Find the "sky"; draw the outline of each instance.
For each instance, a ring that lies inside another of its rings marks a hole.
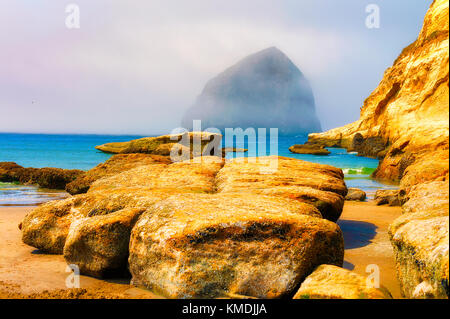
[[[0,0],[0,132],[119,134],[155,135],[167,133],[179,126],[183,113],[195,100],[208,80],[246,56],[275,45],[291,59],[310,81],[316,101],[317,112],[324,130],[344,125],[358,119],[362,103],[378,85],[386,68],[390,66],[404,47],[416,40],[431,0],[195,0],[74,0],[70,1],[38,0]],[[366,6],[374,3],[380,7],[380,27],[369,29],[365,23],[367,17]],[[80,14],[80,28],[68,28],[66,8],[68,4],[77,4]]]

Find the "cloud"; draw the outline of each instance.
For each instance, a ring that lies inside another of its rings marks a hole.
[[[0,117],[0,131],[122,133],[156,134],[168,131],[177,126],[184,110],[191,104],[209,79],[247,55],[270,46],[276,46],[286,53],[310,80],[315,93],[318,110],[325,128],[341,125],[357,118],[362,101],[378,83],[385,68],[392,63],[401,48],[415,37],[428,4],[425,0],[422,6],[407,6],[404,0],[392,4],[379,0],[385,13],[385,29],[369,32],[364,26],[365,5],[348,0],[339,2],[327,0],[313,1],[268,1],[264,0],[230,1],[197,0],[187,1],[75,1],[81,8],[81,30],[68,30],[65,26],[65,5],[51,1],[30,2],[6,0],[0,6],[0,39],[2,43],[0,56],[0,113],[9,115]],[[397,16],[396,24],[390,24],[392,14]]]

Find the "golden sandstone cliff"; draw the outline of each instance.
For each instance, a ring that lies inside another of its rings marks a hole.
[[[380,84],[364,102],[359,120],[343,127],[334,129],[324,133],[310,134],[308,143],[321,145],[343,147],[357,152],[361,155],[377,157],[381,160],[378,168],[374,174],[375,178],[398,181],[400,185],[399,199],[404,205],[404,215],[391,226],[390,232],[397,257],[397,268],[403,294],[407,297],[435,297],[448,298],[449,254],[448,180],[449,176],[449,3],[445,0],[435,0],[426,15],[423,27],[417,40],[403,50],[391,68],[387,69]]]

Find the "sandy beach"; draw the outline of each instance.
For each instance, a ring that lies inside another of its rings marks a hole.
[[[159,298],[147,290],[130,287],[128,279],[112,280],[101,280],[85,276],[80,277],[80,290],[66,289],[66,280],[69,274],[64,258],[58,255],[46,255],[22,243],[20,231],[18,225],[22,219],[34,207],[0,207],[0,279],[0,298]],[[338,223],[344,232],[346,250],[344,267],[367,277],[366,267],[371,264],[375,264],[379,266],[381,283],[390,290],[394,298],[400,298],[399,284],[396,278],[394,257],[387,233],[388,224],[402,213],[399,207],[376,206],[371,203],[346,202],[342,216]]]
[[[0,207],[0,299],[9,298],[123,298],[155,298],[159,297],[145,290],[130,287],[129,280],[125,279],[105,281],[85,276],[80,276],[80,290],[71,290],[66,288],[66,279],[71,274],[67,271],[67,265],[62,255],[44,255],[34,248],[23,244],[21,240],[21,233],[17,226],[23,218],[34,207]]]
[[[346,201],[340,220],[337,222],[344,234],[345,249],[344,268],[351,270],[361,275],[367,276],[371,273],[365,271],[369,265],[377,265],[379,269],[380,283],[389,290],[394,298],[401,298],[399,283],[396,276],[395,263],[395,256],[389,239],[388,230],[389,225],[398,217],[401,215],[401,207],[376,206],[373,202],[352,202]]]

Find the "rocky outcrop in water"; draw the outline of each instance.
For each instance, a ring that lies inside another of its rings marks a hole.
[[[66,185],[74,180],[78,177],[84,174],[84,172],[80,170],[70,170],[55,168],[25,168],[13,162],[0,162],[0,182],[17,182],[23,184],[36,184],[43,188],[54,189],[59,189],[63,190],[66,186]]]
[[[226,160],[220,157],[204,157],[199,161],[189,161],[170,163],[159,161],[147,162],[141,158],[140,165],[121,172],[106,174],[92,182],[87,192],[64,200],[47,203],[29,213],[22,222],[22,237],[24,242],[45,252],[63,254],[68,263],[79,265],[82,274],[100,277],[130,271],[134,285],[146,287],[166,296],[175,298],[230,297],[238,295],[268,298],[287,296],[295,292],[302,280],[321,264],[342,265],[344,248],[341,230],[332,220],[339,218],[347,191],[341,169],[280,157]],[[278,160],[278,170],[269,175],[262,169],[272,160]]]
[[[170,156],[174,154],[182,155],[181,152],[185,151],[191,155],[184,159],[192,158],[193,156],[210,155],[220,155],[219,151],[218,154],[213,154],[214,150],[218,149],[222,138],[220,134],[216,134],[207,132],[187,132],[185,133],[166,135],[155,137],[147,137],[126,142],[114,142],[96,146],[96,149],[106,153],[117,154],[129,154],[136,153],[151,154],[165,156]],[[195,145],[199,145],[198,150]],[[208,145],[208,149],[204,148]]]
[[[188,109],[182,121],[182,126],[189,130],[193,129],[193,120],[201,120],[204,128],[216,127],[224,133],[224,128],[251,128],[279,128],[280,134],[297,134],[321,131],[320,123],[316,115],[314,97],[308,81],[300,71],[285,54],[276,48],[272,47],[251,55],[226,70],[208,82],[193,106]]]
[[[308,142],[328,146],[336,146],[358,151],[362,155],[375,156],[382,159],[377,169],[373,174],[375,178],[400,181],[399,201],[404,202],[409,199],[403,207],[406,214],[393,224],[390,231],[397,258],[397,269],[404,297],[423,297],[448,298],[448,253],[449,247],[448,240],[449,226],[448,207],[444,210],[430,203],[448,201],[448,195],[444,200],[441,195],[448,186],[449,174],[449,5],[447,0],[435,0],[426,14],[423,27],[417,40],[404,49],[392,66],[386,70],[383,80],[371,95],[365,101],[358,121],[343,127],[334,129],[324,133],[310,134]],[[430,194],[426,195],[417,190],[431,182],[435,182]],[[414,213],[410,213],[413,205],[417,205]],[[428,201],[425,205],[421,201]]]
[[[297,144],[292,146],[289,149],[290,152],[298,154],[321,155],[329,155],[331,152],[327,150],[324,146],[315,144]]]

